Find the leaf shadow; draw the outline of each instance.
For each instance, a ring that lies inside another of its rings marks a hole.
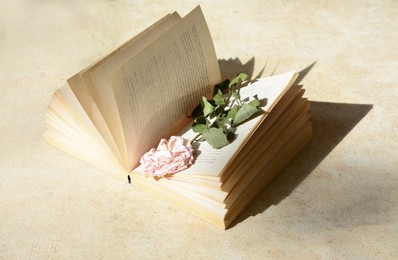
[[[248,79],[251,80],[253,75],[255,63],[255,59],[253,56],[251,59],[244,64],[241,62],[239,58],[237,58],[231,59],[233,58],[225,59],[219,59],[218,62],[220,70],[222,82],[223,80],[235,78],[239,73],[244,73],[248,75]],[[257,78],[261,76],[262,72],[263,71],[261,71],[259,76],[255,77]]]

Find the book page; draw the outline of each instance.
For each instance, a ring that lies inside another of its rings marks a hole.
[[[174,13],[163,19],[152,30],[148,30],[137,40],[132,45],[122,48],[117,55],[115,55],[103,61],[97,66],[82,75],[85,83],[86,84],[110,129],[114,139],[118,145],[119,149],[123,151],[124,159],[127,163],[127,155],[126,144],[115,98],[109,78],[109,77],[114,70],[120,67],[135,56],[146,47],[146,46],[168,30],[182,18],[176,13]]]
[[[89,119],[101,135],[109,147],[113,152],[120,160],[122,165],[126,164],[123,159],[123,156],[120,150],[113,137],[111,132],[100,111],[97,105],[94,101],[88,90],[87,90],[81,77],[77,75],[69,79],[68,83],[75,96],[87,115]]]
[[[140,156],[151,148],[157,145],[161,138],[177,133],[191,121],[187,116],[198,103],[201,96],[206,96],[211,92],[214,85],[220,82],[220,74],[212,40],[200,7],[197,7],[169,30],[132,59],[111,75],[111,80],[125,137],[128,153],[128,161],[131,168],[137,166]]]
[[[266,98],[268,103],[262,108],[265,112],[265,114],[257,117],[239,126],[236,133],[237,135],[235,140],[230,144],[220,149],[214,149],[206,142],[201,142],[198,151],[198,155],[193,165],[188,169],[178,173],[175,175],[190,175],[219,176],[228,163],[230,163],[237,154],[262,120],[266,120],[266,116],[286,92],[295,80],[298,74],[294,71],[270,77],[260,79],[254,83],[244,88],[242,88],[240,92],[242,99],[246,97],[251,97],[257,94],[260,100]],[[190,127],[182,135],[183,137],[191,140],[196,135]]]
[[[228,145],[220,149],[215,149],[206,142],[200,142],[197,150],[194,164],[184,171],[174,174],[172,178],[177,178],[185,176],[200,176],[204,178],[208,176],[215,177],[219,177],[228,164],[232,163],[233,159],[243,147],[245,143],[250,137],[254,131],[263,120],[266,120],[267,115],[292,85],[298,74],[294,71],[266,78],[262,78],[250,85],[241,89],[240,93],[242,98],[251,97],[257,94],[260,100],[266,98],[267,102],[265,106],[261,108],[266,112],[264,114],[244,123],[237,128],[236,139]],[[187,139],[192,140],[197,134],[192,131],[192,130],[189,124],[179,135]],[[142,167],[140,166],[133,171],[142,174]]]
[[[93,165],[120,180],[125,180],[124,172],[121,163],[115,155],[109,148],[79,103],[69,86],[65,86],[57,90],[52,99],[46,117],[46,131],[44,135],[46,141],[59,149],[64,151]]]
[[[112,90],[108,80],[109,75],[115,68],[119,67],[125,62],[133,57],[147,45],[166,31],[181,18],[176,12],[164,17],[148,28],[106,56],[69,79],[68,82],[71,88],[89,117],[114,152],[122,161],[125,168],[127,169],[127,153],[124,144],[124,140],[121,131],[120,121],[118,121],[119,117]]]

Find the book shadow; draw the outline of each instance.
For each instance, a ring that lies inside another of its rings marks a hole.
[[[279,204],[284,199],[290,195],[300,184],[323,160],[349,133],[367,114],[372,108],[373,104],[356,104],[310,101],[310,110],[313,132],[313,136],[310,142],[289,164],[282,172],[278,174],[271,183],[267,185],[249,205],[241,213],[228,227],[228,230],[250,217],[262,213],[271,206]],[[243,72],[247,74],[249,79],[254,80],[262,76],[264,69],[257,75],[253,78],[254,64],[254,57],[244,64],[238,59],[219,60],[222,79],[235,77],[238,73]],[[298,85],[314,66],[316,62],[314,62],[301,71],[299,76],[295,83]],[[167,105],[163,103],[161,108],[158,108],[160,114]],[[150,119],[147,126],[152,125],[149,123],[155,119]],[[147,127],[142,128],[147,130]]]
[[[310,101],[310,110],[313,132],[313,136],[310,142],[289,164],[284,170],[275,177],[273,181],[264,188],[259,194],[233,222],[227,229],[231,228],[248,218],[262,213],[271,206],[279,204],[284,199],[290,195],[294,190],[350,132],[367,114],[372,108],[373,104],[355,104],[326,102]],[[250,80],[255,80],[261,77],[267,64],[265,64],[259,74],[253,77],[255,59],[254,57],[244,64],[238,58],[225,60],[226,59],[218,60],[222,79],[231,78],[235,77],[238,73],[243,72],[247,74]],[[298,85],[314,67],[317,61],[315,61],[300,71],[299,75],[294,84]],[[275,73],[276,67],[274,71],[271,75]]]
[[[338,103],[310,101],[310,110],[313,132],[313,136],[310,142],[293,160],[249,205],[231,225],[229,228],[235,226],[249,217],[262,213],[271,206],[279,204],[284,199],[290,195],[294,190],[351,131],[367,114],[372,108],[373,104],[358,104]]]

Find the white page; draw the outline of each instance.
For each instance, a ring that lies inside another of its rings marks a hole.
[[[199,155],[196,159],[195,163],[189,168],[177,174],[191,174],[206,175],[219,176],[225,166],[235,153],[245,141],[248,136],[261,120],[262,120],[263,116],[259,116],[237,127],[237,137],[231,144],[219,149],[215,149],[206,142],[200,142]],[[297,77],[297,73],[293,71],[290,72],[270,77],[260,79],[247,87],[241,89],[240,93],[242,99],[248,97],[252,97],[257,94],[260,100],[266,98],[268,103],[262,108],[265,112],[269,112],[276,104],[290,86],[293,80]],[[188,131],[182,135],[185,138],[192,140],[196,135],[189,126]]]
[[[242,99],[256,95],[258,96],[259,100],[266,98],[267,100],[266,105],[261,108],[265,111],[265,115],[257,117],[237,127],[237,137],[233,142],[226,146],[219,149],[212,148],[207,142],[201,142],[198,151],[199,154],[196,158],[194,164],[187,169],[177,173],[173,176],[193,175],[214,176],[219,176],[230,160],[242,147],[251,133],[266,116],[286,92],[299,74],[294,71],[290,72],[270,77],[262,78],[250,85],[241,89],[240,93]],[[191,140],[198,134],[194,133],[189,125],[180,135],[185,138]],[[143,172],[142,167],[138,166],[133,172]]]

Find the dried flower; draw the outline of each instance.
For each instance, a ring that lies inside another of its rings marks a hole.
[[[148,152],[141,157],[140,162],[142,164],[144,172],[153,176],[157,177],[161,177],[168,174],[173,174],[177,172],[181,171],[189,167],[193,162],[193,150],[190,141],[181,137],[176,136],[172,136],[169,140],[163,139],[160,142],[157,148],[153,148]]]

